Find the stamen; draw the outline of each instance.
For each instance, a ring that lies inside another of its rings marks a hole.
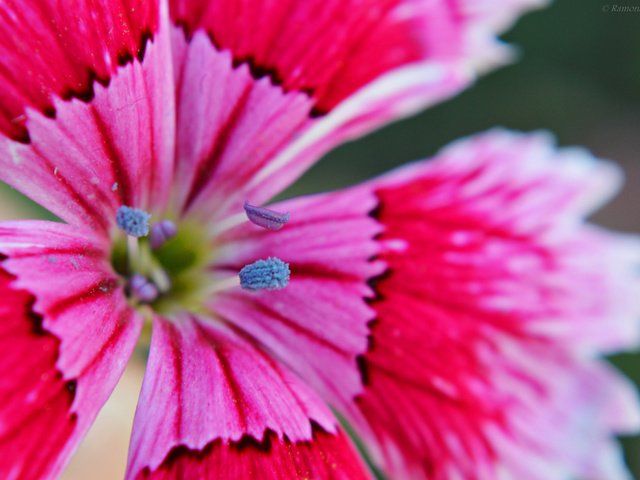
[[[206,291],[208,296],[212,295],[216,293],[240,286],[240,279],[238,275],[234,275],[224,279],[213,282]]]
[[[164,220],[160,222],[153,225],[151,229],[150,240],[150,244],[152,249],[156,250],[160,248],[169,240],[174,237],[177,233],[177,227],[172,221],[168,220]]]
[[[169,291],[171,287],[171,281],[169,277],[165,271],[159,266],[154,266],[151,271],[150,275],[155,285],[160,292],[165,293]]]
[[[244,206],[247,216],[251,222],[261,227],[274,231],[280,230],[290,219],[290,213],[281,213],[262,207],[254,206],[245,201]]]
[[[150,282],[143,276],[139,274],[135,274],[129,281],[129,286],[132,294],[138,299],[143,302],[149,303],[155,300],[158,296],[158,290],[154,284]]]
[[[137,237],[127,236],[128,259],[129,263],[129,267],[131,271],[135,271],[139,261],[140,257],[140,248]]]
[[[116,217],[117,225],[130,236],[135,237],[143,237],[149,235],[149,222],[151,215],[143,210],[126,206],[121,206],[118,210]]]
[[[271,257],[266,260],[259,260],[242,268],[239,273],[241,288],[248,290],[273,290],[285,288],[288,284],[290,277],[290,272],[289,265],[278,258]]]

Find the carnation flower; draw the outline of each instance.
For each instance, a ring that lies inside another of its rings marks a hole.
[[[50,478],[60,474],[121,375],[146,323],[152,327],[147,368],[133,427],[126,478],[372,478],[361,453],[390,478],[467,479],[625,478],[626,472],[612,434],[636,430],[640,422],[635,391],[600,355],[637,345],[638,241],[585,225],[584,218],[616,189],[620,176],[615,167],[580,150],[556,149],[548,136],[495,130],[451,145],[435,157],[346,190],[267,204],[332,146],[453,95],[473,81],[475,74],[507,60],[510,51],[495,38],[532,0],[198,1],[149,2],[84,0],[65,6],[46,0],[0,5],[0,178],[63,220],[0,222],[0,343],[4,356],[0,386],[0,477],[13,479]]]

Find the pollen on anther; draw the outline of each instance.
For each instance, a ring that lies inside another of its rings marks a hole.
[[[129,235],[133,237],[143,237],[149,235],[149,222],[151,215],[143,210],[126,206],[121,206],[118,210],[116,217],[116,221],[118,226]]]
[[[290,219],[290,212],[283,213],[262,207],[252,205],[245,201],[244,208],[248,218],[253,223],[261,227],[274,231],[280,230]]]
[[[242,268],[239,273],[240,280],[240,284],[243,289],[255,291],[258,290],[275,290],[284,288],[288,285],[290,277],[290,269],[288,264],[275,257],[271,257],[265,260],[259,260]]]

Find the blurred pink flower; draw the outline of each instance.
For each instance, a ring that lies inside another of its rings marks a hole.
[[[547,136],[494,131],[453,145],[436,157],[344,191],[300,198],[261,208],[336,144],[450,96],[469,84],[476,73],[507,60],[509,50],[495,38],[532,0],[177,1],[170,3],[82,0],[64,10],[54,1],[0,5],[0,178],[55,213],[64,223],[25,221],[0,223],[0,346],[4,354],[0,390],[0,475],[4,478],[48,478],[59,474],[113,389],[147,321],[153,326],[148,366],[134,423],[127,478],[367,478],[371,476],[328,404],[352,426],[376,465],[395,478],[486,479],[624,478],[625,470],[611,433],[637,430],[640,423],[634,389],[598,356],[637,344],[638,242],[584,225],[584,217],[611,194],[620,177],[614,167],[577,150],[556,150]]]

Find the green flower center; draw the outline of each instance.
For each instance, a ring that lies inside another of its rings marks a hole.
[[[187,311],[198,313],[205,311],[204,303],[214,285],[207,269],[214,259],[214,249],[207,231],[195,222],[181,222],[174,237],[164,241],[162,245],[156,248],[152,248],[150,237],[135,238],[120,231],[114,240],[111,255],[111,263],[114,269],[125,281],[127,294],[131,305],[138,308],[148,304],[155,312],[164,315],[179,311]]]

